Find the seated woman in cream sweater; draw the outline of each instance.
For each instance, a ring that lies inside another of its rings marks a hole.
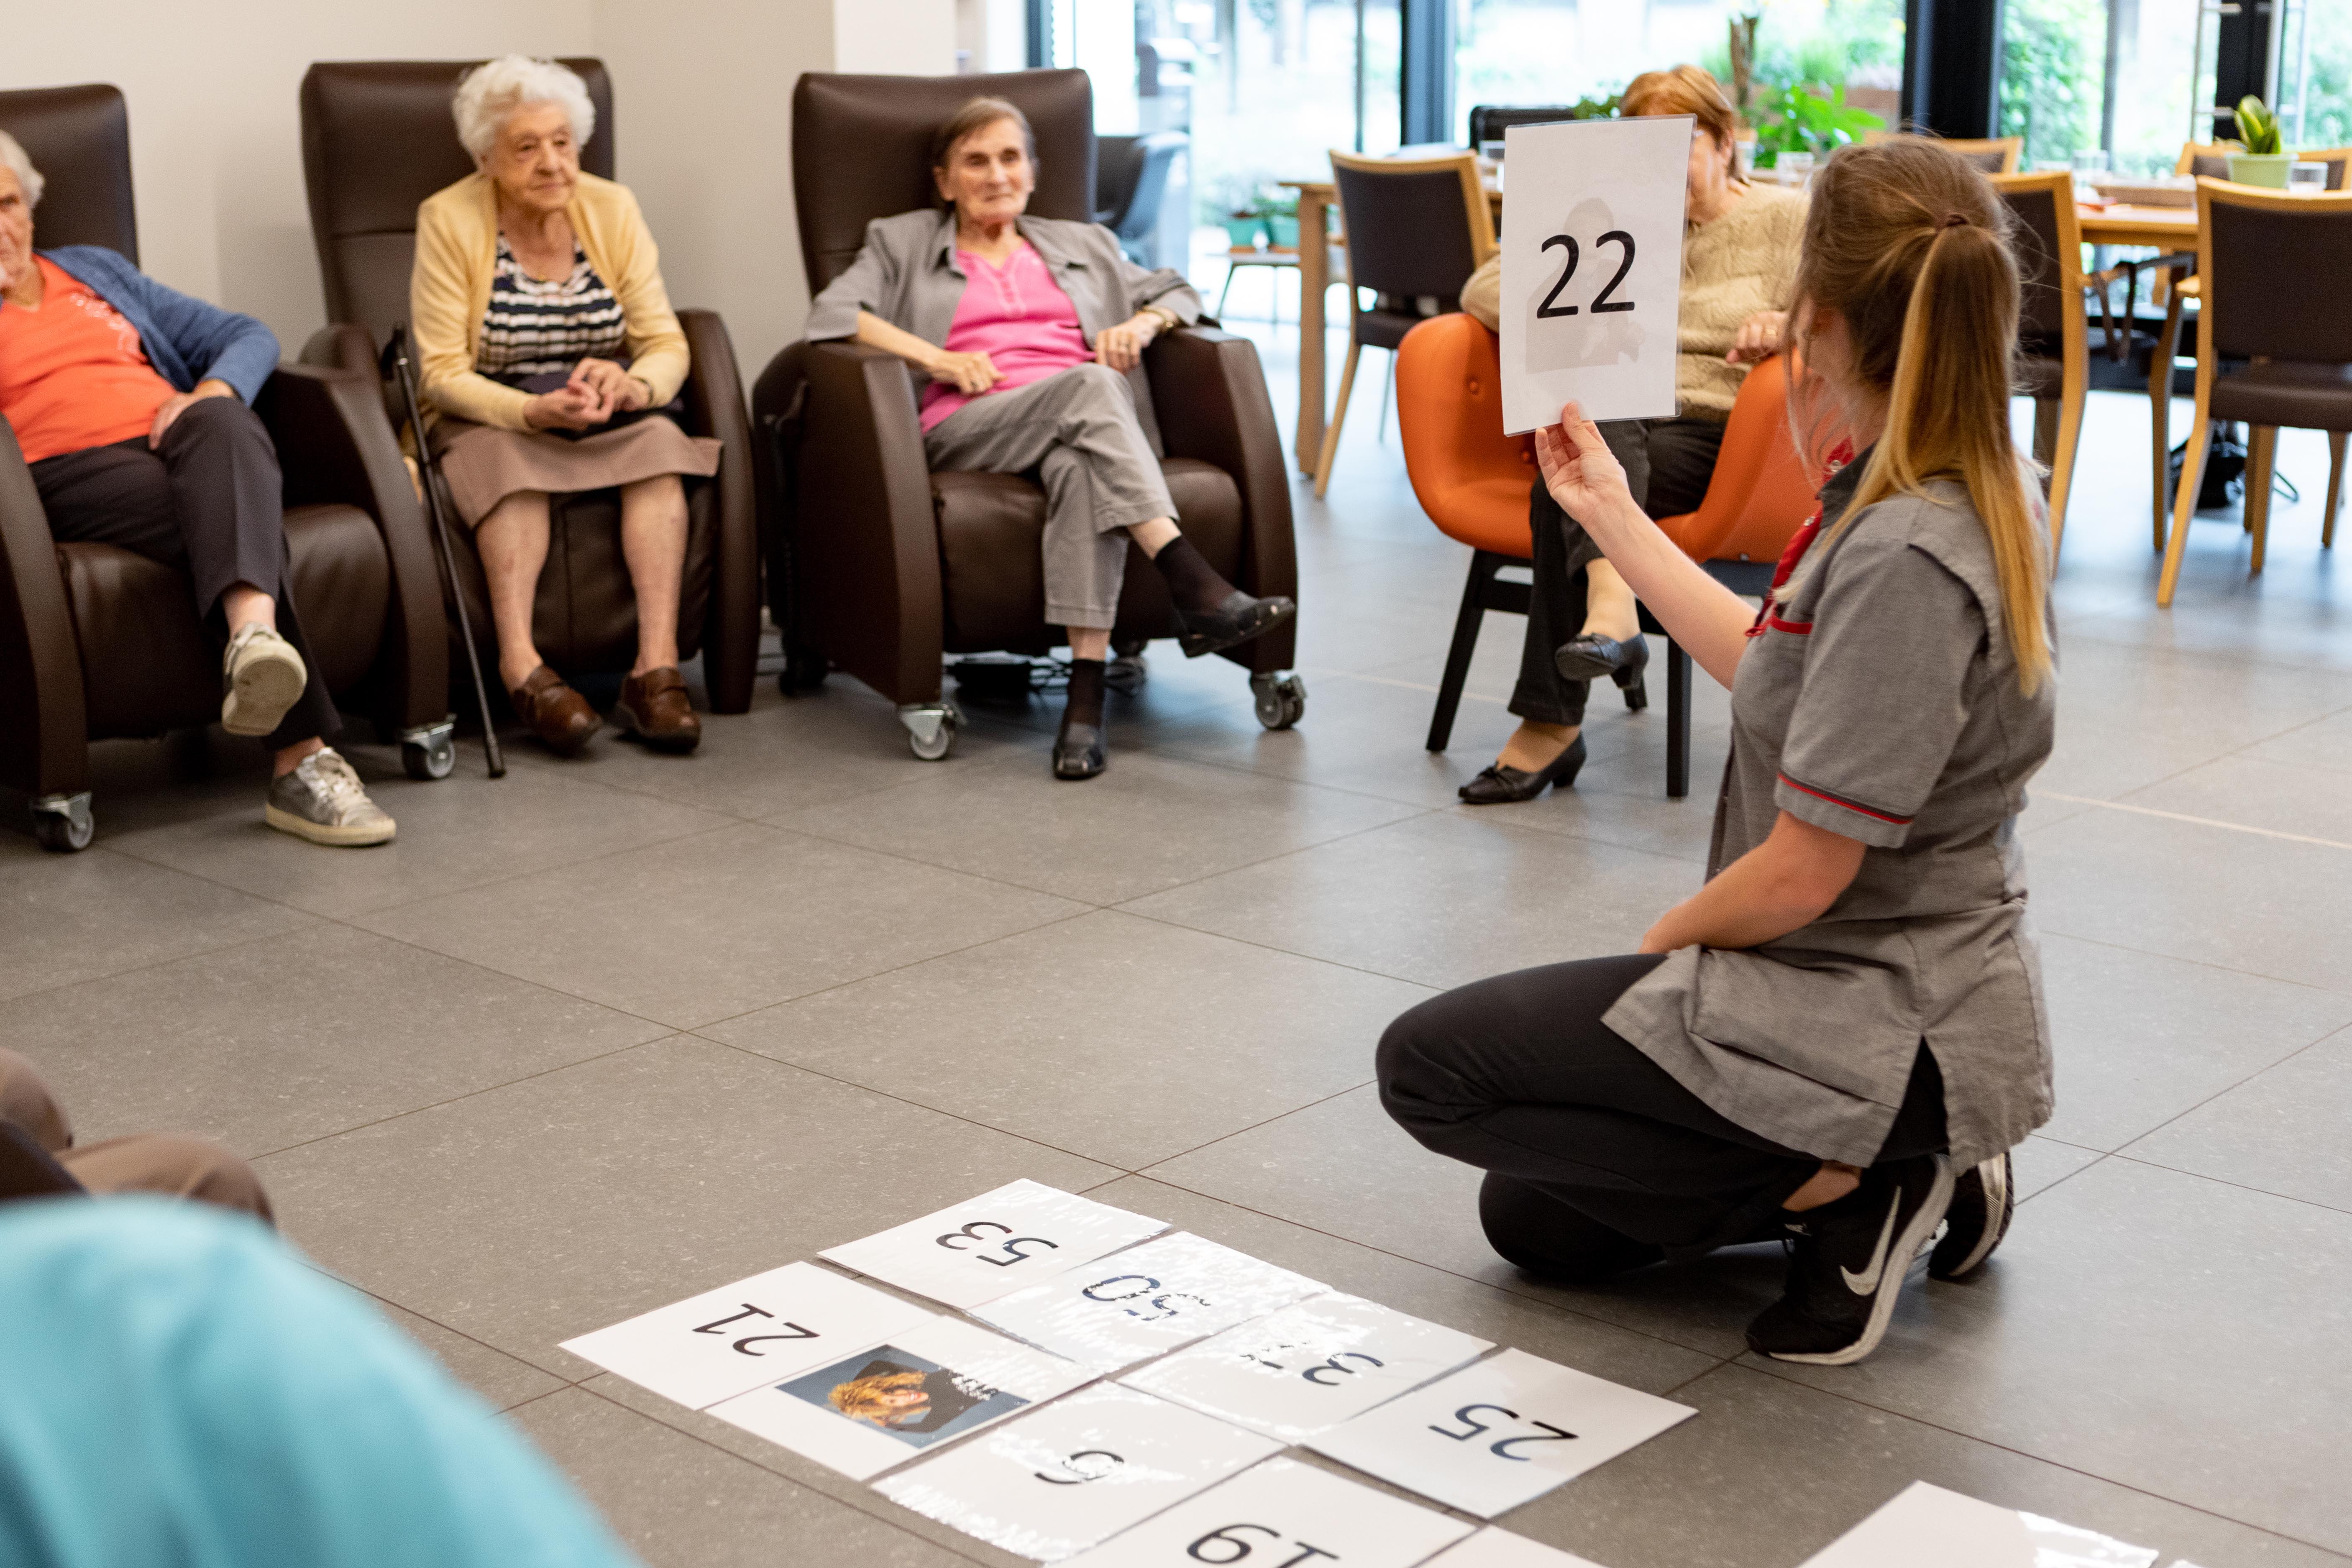
[[[1801,239],[1807,204],[1801,193],[1748,184],[1738,174],[1736,114],[1718,83],[1701,68],[1687,65],[1637,77],[1622,97],[1623,116],[1695,115],[1696,121],[1688,167],[1687,230],[1682,262],[1676,418],[1611,422],[1599,427],[1624,469],[1636,501],[1653,517],[1695,511],[1704,498],[1731,409],[1748,363],[1776,352]],[[1586,756],[1580,731],[1589,683],[1603,676],[1633,687],[1648,660],[1634,596],[1605,559],[1574,567],[1559,507],[1539,483],[1530,497],[1534,576],[1520,673],[1509,707],[1522,721],[1495,762],[1458,792],[1471,805],[1531,800],[1554,784],[1570,784]],[[1462,308],[1491,329],[1498,328],[1500,257],[1474,274],[1461,294]]]

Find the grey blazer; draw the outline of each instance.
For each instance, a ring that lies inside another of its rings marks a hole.
[[[919,210],[873,221],[856,261],[816,297],[805,323],[804,335],[813,342],[854,337],[860,309],[934,344],[943,345],[969,279],[956,261],[953,211]],[[1024,216],[1016,226],[1075,306],[1082,330],[1089,343],[1105,329],[1129,320],[1147,304],[1167,310],[1189,326],[1202,315],[1202,300],[1181,274],[1171,269],[1147,269],[1126,258],[1111,231],[1099,225]],[[1147,380],[1139,366],[1127,374],[1142,424],[1156,452],[1160,447]]]

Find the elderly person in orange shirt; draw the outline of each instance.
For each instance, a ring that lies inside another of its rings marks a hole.
[[[36,252],[34,215],[46,183],[17,142],[0,132],[0,415],[12,428],[56,541],[107,542],[187,573],[205,626],[224,640],[222,725],[233,734],[265,738],[275,758],[264,814],[269,826],[320,844],[357,847],[391,840],[396,825],[370,800],[350,764],[328,744],[341,727],[333,701],[310,654],[290,596],[290,561],[283,525],[281,478],[270,436],[248,405],[278,363],[278,343],[266,325],[157,284],[115,251],[88,245]]]
[[[576,754],[602,724],[593,707],[538,655],[531,626],[537,586],[550,547],[550,495],[618,488],[621,497],[621,547],[637,597],[638,652],[613,713],[617,725],[658,751],[689,752],[701,734],[678,668],[677,630],[688,518],[682,477],[715,474],[720,443],[689,437],[667,416],[690,367],[688,342],[665,292],[656,244],[628,189],[582,171],[579,151],[593,132],[594,107],[580,77],[550,61],[512,55],[474,68],[459,86],[454,107],[458,134],[478,171],[428,198],[419,208],[411,307],[425,400],[437,418],[430,435],[458,512],[475,534],[488,581],[501,678],[518,713],[552,750]]]

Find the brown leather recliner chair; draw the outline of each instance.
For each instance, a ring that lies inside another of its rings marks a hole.
[[[772,610],[787,640],[786,692],[805,689],[836,665],[897,702],[917,757],[945,757],[961,716],[942,696],[942,653],[1044,653],[1065,639],[1045,619],[1042,559],[1044,492],[1026,476],[928,471],[911,374],[899,360],[848,340],[789,345],[766,368],[753,390]],[[928,144],[937,127],[971,97],[1002,96],[1022,108],[1035,133],[1040,167],[1028,211],[1044,217],[1092,222],[1096,177],[1090,81],[1082,70],[1044,70],[944,79],[810,73],[799,79],[793,105],[795,203],[808,286],[817,291],[852,263],[870,220],[932,205]],[[1255,349],[1247,340],[1204,326],[1165,333],[1147,350],[1146,365],[1165,448],[1163,467],[1186,535],[1220,573],[1254,595],[1297,595],[1287,468]],[[1222,655],[1248,669],[1261,722],[1286,729],[1304,712],[1305,689],[1294,674],[1295,622]],[[1112,641],[1123,652],[1181,629],[1160,575],[1132,548]]]
[[[450,110],[456,84],[473,61],[314,63],[300,85],[300,114],[309,204],[330,322],[303,350],[303,360],[376,372],[377,353],[394,325],[408,320],[416,212],[423,200],[473,171],[473,163],[457,141]],[[685,481],[690,520],[677,634],[681,658],[702,654],[705,688],[713,710],[733,713],[749,708],[760,639],[760,560],[750,434],[731,342],[719,314],[683,308],[677,311],[693,359],[683,394],[688,433],[719,439],[725,448],[716,478]],[[604,490],[564,497],[551,509],[550,553],[534,607],[533,636],[549,664],[568,676],[625,672],[636,654],[636,604],[620,543],[618,491]],[[598,59],[563,60],[585,79],[596,109],[595,132],[581,152],[583,171],[613,178],[615,129],[609,77]],[[455,527],[455,571],[487,667],[495,663],[494,627],[484,576],[468,531]]]
[[[219,718],[221,646],[198,618],[185,574],[109,544],[55,542],[13,431],[0,419],[0,782],[30,795],[36,837],[51,850],[79,850],[92,838],[88,742],[202,727]],[[420,779],[446,776],[454,759],[447,701],[447,634],[431,547],[373,374],[285,363],[267,384],[256,404],[281,462],[295,600],[337,706],[372,719],[380,736],[399,739],[407,770]],[[47,180],[35,234],[42,247],[101,245],[138,259],[125,100],[111,85],[0,92],[0,126],[16,137]]]

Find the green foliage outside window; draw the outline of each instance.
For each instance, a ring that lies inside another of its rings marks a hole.
[[[2005,6],[2002,67],[1999,98],[2000,134],[2025,138],[2024,161],[2066,161],[2076,152],[2100,145],[2105,16],[2102,0],[2009,0]]]

